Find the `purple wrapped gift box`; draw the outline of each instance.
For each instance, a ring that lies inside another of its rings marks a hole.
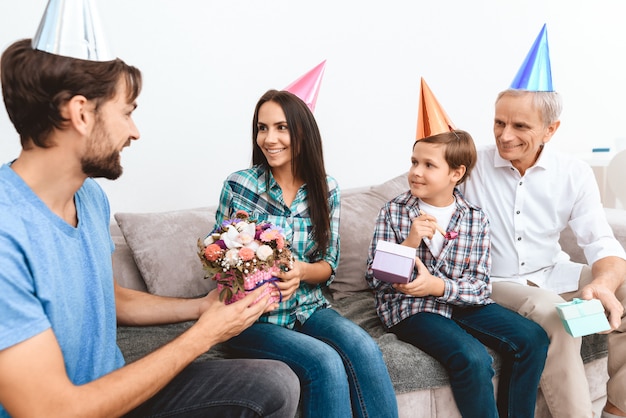
[[[392,283],[408,283],[412,275],[415,263],[416,249],[398,244],[380,240],[377,243],[376,250],[372,266],[374,277],[379,280]]]

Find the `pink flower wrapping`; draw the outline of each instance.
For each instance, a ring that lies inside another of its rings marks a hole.
[[[244,278],[244,290],[233,294],[231,297],[224,300],[227,305],[243,298],[250,292],[266,283],[273,283],[278,280],[274,275],[279,269],[274,266],[267,270],[258,270]],[[223,291],[232,290],[232,283],[229,285],[223,283],[223,281],[218,279],[217,287],[221,295]],[[277,288],[275,284],[267,287],[265,291],[253,302],[255,303]],[[270,296],[270,303],[279,302],[283,299],[280,295],[278,296]],[[231,275],[231,281],[234,280]]]

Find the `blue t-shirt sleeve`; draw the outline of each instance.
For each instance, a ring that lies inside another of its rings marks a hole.
[[[21,235],[18,230],[25,227],[21,224],[8,225],[5,219],[0,221],[0,249],[0,293],[1,297],[0,302],[0,350],[10,347],[28,339],[42,332],[51,327],[40,300],[36,296],[37,291],[20,243],[15,237]],[[40,251],[46,251],[44,243]]]

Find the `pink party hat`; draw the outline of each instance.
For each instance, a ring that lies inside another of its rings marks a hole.
[[[314,111],[326,63],[326,59],[311,70],[283,89],[297,96],[304,101],[312,112]]]
[[[421,86],[420,99],[418,111],[418,118],[416,140],[419,140],[431,136],[446,132],[450,132],[455,129],[454,125],[435,97],[423,78],[421,78]]]
[[[110,51],[106,43],[93,0],[49,0],[37,31],[32,40],[32,48],[38,50],[57,55],[92,61],[108,61],[116,58]]]
[[[550,92],[554,91],[552,80],[546,24],[544,24],[513,81],[510,88],[514,89],[532,91],[543,91]]]

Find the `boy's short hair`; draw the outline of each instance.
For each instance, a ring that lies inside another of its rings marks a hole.
[[[458,185],[464,182],[467,178],[475,165],[477,158],[477,151],[473,139],[470,134],[462,130],[455,130],[416,140],[413,146],[419,142],[444,145],[444,158],[451,169],[456,169],[462,166],[466,168],[465,172],[461,179],[456,183]]]

